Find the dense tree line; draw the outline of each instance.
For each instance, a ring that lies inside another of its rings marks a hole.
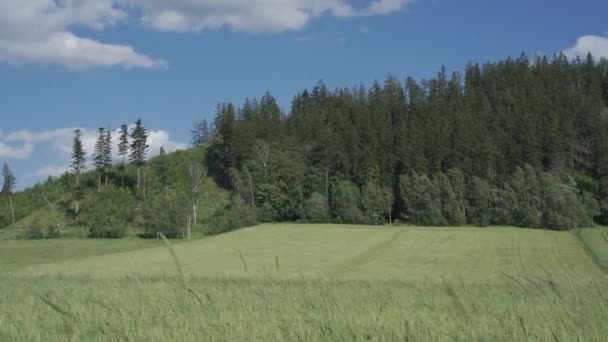
[[[273,96],[267,93],[259,99],[246,99],[240,108],[231,103],[219,103],[213,123],[202,119],[193,125],[191,149],[168,154],[161,148],[160,155],[149,160],[148,132],[140,119],[130,126],[122,125],[115,140],[109,128],[100,128],[93,151],[85,151],[80,130],[74,132],[70,172],[14,194],[15,178],[7,164],[3,169],[0,214],[0,227],[7,227],[45,207],[57,212],[71,225],[83,227],[90,238],[123,237],[132,227],[143,236],[155,237],[159,231],[170,237],[189,237],[194,229],[211,235],[260,222],[290,221],[323,223],[380,224],[399,222],[428,226],[491,225],[511,225],[561,230],[608,222],[608,61],[588,59],[570,61],[563,56],[530,60],[524,56],[495,63],[467,65],[463,73],[448,74],[443,67],[433,79],[418,81],[408,77],[403,82],[391,76],[368,87],[342,88],[330,91],[323,83],[295,95],[288,111],[282,110]],[[34,226],[31,236],[60,236],[59,228]]]
[[[362,86],[329,91],[323,83],[296,95],[288,112],[282,111],[271,94],[253,100],[247,99],[240,109],[230,102],[218,105],[207,161],[211,173],[222,186],[232,191],[234,202],[254,207],[261,221],[341,222],[346,223],[385,223],[396,219],[413,224],[432,225],[510,225],[566,229],[608,222],[608,61],[595,61],[590,54],[587,59],[570,61],[563,54],[554,58],[540,57],[532,61],[523,56],[495,63],[467,65],[464,74],[456,72],[449,76],[443,67],[436,77],[419,82],[409,77],[402,83],[393,76],[366,89]],[[200,133],[192,138],[197,143]]]

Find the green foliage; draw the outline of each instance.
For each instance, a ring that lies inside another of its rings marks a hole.
[[[469,223],[478,226],[488,226],[491,222],[491,216],[490,203],[492,196],[492,189],[487,180],[477,177],[472,177],[468,183],[466,196],[467,200],[467,216]]]
[[[363,214],[360,209],[361,201],[361,196],[359,188],[352,182],[343,180],[339,182],[332,187],[332,206],[336,221],[342,223],[349,223],[351,224],[363,222]]]
[[[379,185],[374,182],[368,182],[361,188],[361,203],[366,222],[372,224],[381,224],[386,221],[386,217],[392,212],[393,197],[390,189]]]
[[[109,183],[130,190],[141,203],[171,192],[188,194],[184,207],[192,208],[191,216],[207,221],[228,202],[228,195],[207,182],[208,192],[192,193],[187,165],[206,166],[211,177],[235,198],[241,198],[257,212],[260,221],[303,222],[307,220],[381,224],[393,219],[421,225],[510,224],[525,227],[564,229],[608,222],[608,135],[606,61],[595,62],[592,58],[571,61],[562,55],[531,60],[524,55],[493,63],[466,65],[464,72],[450,75],[444,67],[433,78],[420,82],[410,77],[402,84],[397,77],[389,76],[382,82],[374,82],[371,87],[341,88],[331,91],[321,82],[312,89],[296,94],[289,109],[283,112],[272,95],[267,93],[258,99],[246,99],[241,109],[230,103],[219,104],[213,124],[200,122],[195,125],[193,144],[198,148],[165,155],[146,163],[147,132],[139,119],[131,132],[130,166],[105,167]],[[75,132],[72,175],[65,175],[33,191],[15,194],[14,205],[16,222],[48,204],[37,198],[50,190],[60,193],[51,202],[69,218],[78,219],[80,201],[100,182],[94,174],[84,172],[85,154],[79,132]],[[101,134],[97,161],[102,166],[111,137]],[[123,126],[118,140],[119,156],[126,157],[128,128]],[[0,204],[0,228],[11,224],[9,209]],[[330,204],[328,216],[322,211],[319,194]]]
[[[330,217],[328,203],[326,198],[322,195],[315,191],[306,201],[305,205],[307,221],[313,223],[322,223],[330,221]]]
[[[593,213],[589,211],[594,208],[587,208],[578,193],[575,187],[560,180],[556,176],[546,175],[542,178],[543,190],[543,201],[544,205],[543,212],[543,225],[551,229],[562,230],[580,227],[587,227],[593,225],[592,219]]]
[[[401,176],[400,179],[401,194],[403,197],[404,206],[406,211],[402,215],[407,218],[411,223],[428,226],[438,226],[447,224],[442,212],[442,205],[441,190],[438,185],[433,183],[429,177],[423,174],[421,175],[414,171],[412,171],[407,174]]]
[[[35,221],[27,228],[25,238],[31,240],[40,240],[45,238],[44,230],[43,229],[39,221]]]
[[[131,221],[134,213],[135,203],[130,193],[126,190],[112,187],[104,188],[99,193],[92,193],[87,196],[84,201],[79,219],[80,223],[84,225],[88,228],[88,236],[92,238],[121,238],[125,236],[128,223]]]
[[[147,201],[143,210],[144,228],[145,237],[156,237],[158,233],[162,233],[168,238],[172,239],[185,237],[188,218],[190,214],[190,203],[187,196],[182,193],[177,193],[173,191],[167,192],[169,193],[157,195]]]
[[[258,223],[256,209],[243,203],[242,200],[237,200],[231,204],[228,208],[217,211],[206,226],[204,232],[207,235],[215,235],[232,231],[242,228],[254,226]]]

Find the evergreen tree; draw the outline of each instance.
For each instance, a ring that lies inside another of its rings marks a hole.
[[[75,213],[77,217],[79,210],[79,204],[81,197],[81,188],[80,179],[81,175],[86,168],[86,153],[83,147],[81,139],[82,134],[81,130],[77,129],[74,132],[74,136],[73,140],[71,158],[72,158],[71,169],[76,178],[75,189],[74,187],[73,198],[75,205]]]
[[[122,160],[120,165],[121,173],[121,186],[124,186],[124,177],[126,158],[128,154],[129,150],[129,132],[127,124],[123,124],[120,128],[119,134],[118,151],[118,155]]]
[[[112,143],[113,145],[112,138],[111,130],[109,127],[106,131],[105,141],[104,148],[104,166],[107,171],[113,164],[112,147],[113,149]],[[108,180],[108,176],[106,173],[105,185],[107,186]]]
[[[194,127],[191,132],[192,137],[191,140],[191,147],[201,147],[205,145],[210,142],[212,134],[211,129],[207,120],[203,119],[194,123]]]
[[[8,164],[4,163],[2,171],[3,184],[0,193],[1,196],[9,201],[10,208],[12,221],[14,227],[16,222],[13,201],[13,194],[16,184],[16,179],[11,170]]]
[[[141,169],[145,164],[147,155],[147,151],[149,147],[148,142],[147,144],[148,134],[147,129],[143,125],[141,119],[137,119],[133,128],[130,133],[130,140],[131,138],[129,161],[137,167],[137,195],[139,196],[143,195],[145,198],[145,188],[142,192],[141,179]]]
[[[102,191],[101,190],[101,185],[102,175],[104,174],[106,166],[106,153],[107,149],[106,145],[107,139],[106,132],[105,128],[98,128],[98,136],[94,147],[93,156],[93,164],[95,168],[98,173],[98,192]]]

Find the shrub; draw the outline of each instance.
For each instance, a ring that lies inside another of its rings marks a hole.
[[[229,208],[220,210],[217,211],[205,228],[204,233],[207,235],[216,235],[236,230],[242,228],[256,225],[258,222],[256,209],[250,206],[238,202],[232,204]]]
[[[40,240],[45,238],[45,235],[39,221],[35,221],[27,227],[26,234],[26,239],[33,240]]]
[[[312,223],[327,223],[330,219],[329,210],[326,198],[322,195],[315,191],[306,201],[305,206],[307,220]]]
[[[47,226],[45,237],[47,239],[57,239],[61,237],[61,232],[59,226],[52,225],[48,225],[50,226]]]
[[[149,199],[145,206],[143,215],[145,235],[147,237],[156,237],[158,233],[162,233],[168,238],[172,239],[184,237],[186,233],[186,229],[187,220],[190,214],[190,203],[185,195],[174,193],[176,192],[169,192]]]
[[[132,220],[134,209],[134,202],[132,197],[127,190],[112,187],[103,190],[86,198],[83,204],[80,216],[80,222],[88,228],[88,237],[93,238],[123,238],[126,234],[126,229],[128,221]]]

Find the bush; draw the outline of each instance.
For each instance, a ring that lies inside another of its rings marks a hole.
[[[45,239],[45,235],[42,226],[41,226],[39,221],[35,221],[27,227],[26,234],[26,239],[33,240],[38,240]]]
[[[218,210],[212,218],[205,228],[204,233],[207,235],[216,235],[236,230],[241,228],[250,227],[256,225],[258,222],[256,209],[250,206],[238,202],[232,204],[228,209]]]
[[[158,233],[163,233],[168,239],[173,239],[185,237],[186,231],[187,220],[190,215],[190,203],[185,195],[174,193],[176,192],[169,192],[149,199],[145,206],[143,215],[144,223],[145,236],[151,238],[156,237]]]
[[[59,226],[52,225],[48,225],[50,226],[47,226],[45,237],[47,239],[57,239],[61,237],[61,232]]]
[[[322,195],[315,191],[306,201],[305,206],[306,214],[308,222],[315,223],[326,223],[330,221],[329,209],[326,198]]]
[[[128,191],[112,187],[104,189],[100,192],[87,197],[84,202],[80,214],[80,222],[88,228],[88,238],[123,238],[126,234],[126,229],[128,222],[132,219],[134,210],[134,202],[132,197]]]
[[[346,180],[340,181],[332,187],[333,209],[333,213],[337,222],[342,223],[350,224],[363,223],[364,219],[362,211],[360,210],[361,202],[361,194],[359,189],[356,184]]]

